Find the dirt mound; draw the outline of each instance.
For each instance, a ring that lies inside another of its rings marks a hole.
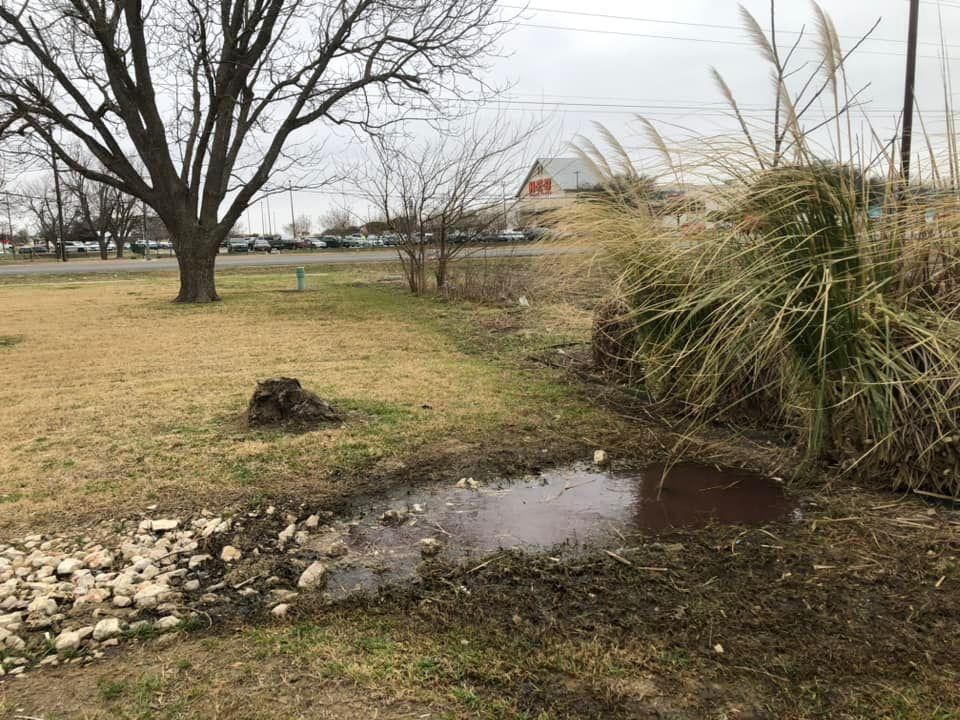
[[[281,377],[259,381],[248,406],[247,418],[250,426],[288,425],[311,426],[326,423],[342,423],[343,417],[339,411],[314,393],[303,388],[297,379]]]

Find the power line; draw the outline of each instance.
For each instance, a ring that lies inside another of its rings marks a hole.
[[[518,26],[555,31],[565,31],[642,38],[658,40],[667,40],[748,47],[755,48],[755,43],[749,41],[708,38],[685,37],[652,33],[642,33],[625,31],[582,28],[522,22],[518,22]],[[904,53],[858,49],[856,55],[877,55],[897,57],[901,58],[905,57]],[[918,55],[918,58],[941,60],[941,56],[933,55]],[[818,51],[816,47],[802,46],[798,49],[813,51]]]
[[[734,30],[740,32],[744,31],[743,26],[697,22],[608,14],[594,12],[535,7],[527,7],[508,5],[501,6],[510,9],[531,11],[537,13],[544,13],[595,18],[609,20],[650,23],[710,29]],[[885,38],[870,36],[868,40],[873,41],[893,43],[904,45],[906,41],[901,38]],[[800,31],[778,29],[778,33],[800,36]],[[862,36],[846,35],[838,35],[842,39],[860,41]],[[920,41],[919,44],[940,47],[940,43],[936,41]],[[960,48],[960,45],[952,44],[945,47]],[[960,8],[960,4],[952,7]]]
[[[729,115],[732,111],[725,101],[646,101],[638,99],[636,105],[631,98],[619,98],[625,101],[620,103],[556,101],[537,98],[528,99],[516,96],[506,96],[489,104],[493,110],[498,103],[568,108],[586,107],[591,108],[608,108],[642,110],[680,112],[690,111]],[[892,114],[901,112],[899,108],[876,108],[863,105],[853,105],[851,109],[855,109],[862,113],[873,114]],[[771,106],[738,103],[739,109],[746,114],[767,113],[772,112],[776,109]],[[950,114],[960,114],[959,110]],[[591,96],[581,96],[588,99]]]

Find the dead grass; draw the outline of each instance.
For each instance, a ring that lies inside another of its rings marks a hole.
[[[356,471],[400,459],[426,445],[457,441],[475,444],[509,427],[537,440],[572,423],[588,427],[603,418],[547,373],[532,373],[475,353],[469,327],[474,308],[411,297],[377,280],[382,271],[367,269],[310,274],[308,293],[291,293],[289,273],[224,273],[221,283],[225,302],[203,307],[172,305],[167,277],[8,284],[0,289],[6,316],[4,332],[22,340],[2,350],[8,377],[1,390],[0,501],[4,524],[40,524],[70,511],[106,517],[151,503],[190,505],[277,494],[318,492],[335,471]],[[288,374],[349,412],[345,427],[298,434],[248,430],[241,420],[257,378]]]
[[[957,510],[880,492],[831,486],[801,499],[802,518],[761,528],[715,527],[656,538],[627,536],[613,552],[633,564],[624,565],[604,553],[499,554],[476,571],[439,564],[426,567],[420,584],[379,597],[330,607],[302,598],[288,624],[260,617],[124,646],[89,666],[46,668],[0,683],[0,717],[166,720],[209,719],[395,718],[548,720],[582,718],[944,720],[960,719],[955,634],[960,576]],[[439,477],[467,456],[500,457],[502,467],[517,467],[532,454],[550,462],[560,450],[603,443],[617,458],[662,450],[669,431],[644,420],[628,427],[580,397],[595,391],[526,358],[563,351],[589,335],[590,313],[577,299],[534,301],[530,307],[489,307],[412,298],[368,269],[310,275],[310,293],[290,294],[288,273],[223,274],[224,305],[205,307],[172,306],[168,278],[4,286],[0,294],[21,343],[2,349],[12,375],[1,391],[0,532],[38,521],[115,516],[150,502],[183,505],[374,491],[386,468],[409,468],[404,480]],[[246,430],[239,420],[256,377],[289,373],[349,411],[346,427],[294,435]],[[791,470],[779,446],[738,456],[728,441],[705,439],[701,457]]]

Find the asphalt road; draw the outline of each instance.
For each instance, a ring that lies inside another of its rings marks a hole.
[[[354,250],[347,249],[306,253],[290,252],[220,255],[217,260],[217,269],[252,267],[329,265],[391,262],[398,258],[394,249]],[[0,264],[0,276],[66,275],[77,274],[172,271],[178,269],[175,257],[161,257],[148,259],[117,259],[107,260],[69,259],[66,263],[60,262],[23,260],[13,264]],[[561,248],[525,245],[508,245],[469,249],[470,257],[526,257],[550,254],[565,254],[572,251]]]

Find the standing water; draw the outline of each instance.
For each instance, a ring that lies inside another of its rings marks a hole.
[[[692,529],[714,524],[758,524],[785,518],[793,507],[777,481],[749,472],[687,464],[673,465],[660,490],[663,465],[632,474],[606,473],[580,466],[547,472],[532,478],[490,486],[471,483],[464,487],[447,487],[389,499],[382,505],[392,509],[385,524],[377,512],[349,524],[345,540],[350,549],[349,558],[332,569],[329,589],[338,594],[360,588],[371,589],[412,576],[420,560],[419,541],[430,537],[443,543],[445,557],[456,560],[504,549],[543,549],[560,544],[581,545],[605,542],[631,532],[661,533],[673,529]]]

